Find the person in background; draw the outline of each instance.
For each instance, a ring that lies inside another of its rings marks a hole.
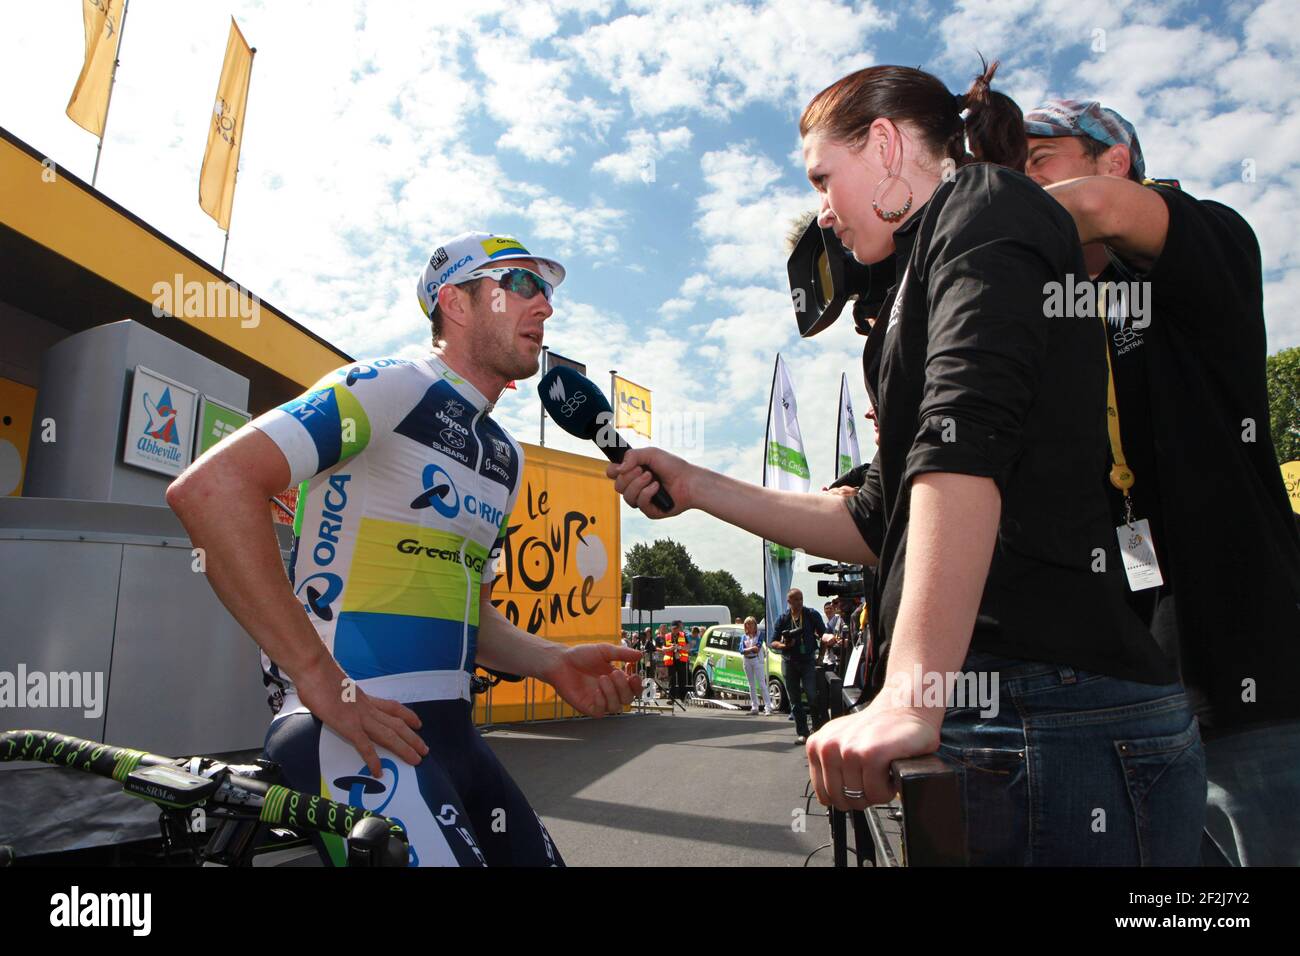
[[[777,621],[771,646],[782,653],[782,667],[784,680],[790,699],[796,727],[796,743],[804,745],[809,735],[807,706],[812,706],[813,732],[819,729],[823,722],[816,708],[818,698],[816,664],[816,657],[821,636],[825,633],[825,624],[817,610],[804,607],[802,591],[792,587],[787,596],[788,608]]]
[[[1208,785],[1207,832],[1229,861],[1246,865],[1300,865],[1300,700],[1290,683],[1300,671],[1300,541],[1271,440],[1265,366],[1267,347],[1259,244],[1249,224],[1233,208],[1197,198],[1172,185],[1148,180],[1136,130],[1123,116],[1095,101],[1055,100],[1026,113],[1027,173],[1073,216],[1083,246],[1088,277],[1096,280],[1114,381],[1112,461],[1117,447],[1128,471],[1128,489],[1110,488],[1112,521],[1117,527],[1143,522],[1163,580],[1126,594],[1167,655],[1177,661],[1203,737]]]
[[[758,632],[757,621],[751,615],[743,621],[744,631],[740,645],[744,669],[748,683],[751,701],[750,715],[759,715],[759,687],[763,703],[763,713],[768,716],[772,716],[772,711],[767,682],[767,647]]]

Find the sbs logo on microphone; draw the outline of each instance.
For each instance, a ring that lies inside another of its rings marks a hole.
[[[571,397],[561,406],[561,410],[566,418],[570,418],[578,408],[582,404],[587,400],[586,394],[579,392]]]

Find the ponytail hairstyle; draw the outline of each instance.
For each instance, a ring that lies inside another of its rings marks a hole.
[[[981,57],[982,72],[974,80],[967,93],[959,99],[966,111],[965,134],[970,150],[970,161],[995,163],[1023,173],[1027,158],[1027,144],[1022,111],[1011,98],[989,88],[1000,61],[995,60],[991,65]]]
[[[912,125],[923,147],[938,162],[949,159],[959,166],[974,161],[991,162],[1023,171],[1027,150],[1021,111],[1011,99],[989,88],[999,63],[981,60],[983,69],[966,94],[952,94],[938,77],[916,68],[886,65],[869,67],[847,75],[816,95],[802,113],[799,126],[801,138],[815,130],[855,150],[865,145],[872,122],[882,117]],[[966,152],[967,135],[971,138],[972,155]],[[969,110],[967,120],[962,119],[962,110]]]

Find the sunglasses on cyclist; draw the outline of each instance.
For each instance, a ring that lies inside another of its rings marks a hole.
[[[496,279],[499,287],[516,294],[525,299],[532,299],[540,292],[550,303],[554,290],[553,285],[535,272],[521,267],[503,267],[477,270],[465,276],[464,281],[482,278]]]

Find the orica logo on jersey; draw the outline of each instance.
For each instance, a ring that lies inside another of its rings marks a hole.
[[[387,368],[412,364],[408,360],[400,359],[380,359],[370,364],[362,364],[351,367],[343,373],[346,386],[352,387],[358,380],[372,379],[378,376],[380,370]]]
[[[315,539],[312,543],[311,564],[305,570],[328,568],[334,562],[340,540],[339,535],[344,526],[344,513],[348,505],[347,485],[352,475],[336,473],[330,476],[323,497]],[[341,596],[343,585],[340,575],[323,571],[315,571],[299,582],[295,591],[307,612],[322,620],[331,621],[334,615],[332,605]],[[307,528],[302,543],[307,542]]]
[[[322,620],[331,621],[334,615],[332,604],[341,595],[343,588],[342,580],[337,574],[321,572],[312,575],[302,581],[295,593],[303,603],[304,610]]]
[[[335,789],[348,791],[348,805],[382,815],[396,793],[399,776],[399,770],[395,762],[388,758],[380,758],[382,778],[371,777],[368,767],[363,765],[355,775],[340,777],[332,781]]]
[[[425,465],[422,475],[423,492],[412,501],[410,507],[414,509],[433,507],[438,514],[449,520],[455,518],[460,509],[460,495],[451,477],[446,470],[435,464]]]

